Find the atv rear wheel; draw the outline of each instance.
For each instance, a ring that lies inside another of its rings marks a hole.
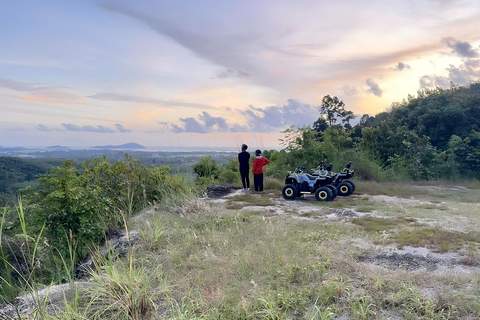
[[[327,187],[326,186],[322,186],[317,189],[315,193],[315,196],[318,201],[332,201],[333,199],[333,194],[331,190]]]
[[[283,187],[282,192],[283,197],[287,200],[294,200],[298,195],[298,191],[296,186],[292,184],[288,184]]]
[[[347,196],[353,193],[353,187],[351,183],[349,182],[343,181],[337,185],[338,195],[343,196]]]
[[[352,186],[352,193],[355,191],[356,187],[356,185],[354,184],[355,183],[349,180],[345,180],[345,182],[350,183]]]

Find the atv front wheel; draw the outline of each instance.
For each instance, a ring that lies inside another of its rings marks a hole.
[[[337,197],[338,193],[338,192],[337,188],[333,185],[330,184],[325,186],[328,187],[332,192],[332,200],[333,200]]]
[[[283,197],[287,200],[293,200],[297,197],[298,193],[297,187],[295,185],[291,184],[288,184],[283,187],[282,192]]]
[[[317,189],[315,193],[315,196],[318,201],[332,201],[333,197],[333,193],[332,192],[328,187],[324,186],[322,186]]]
[[[338,195],[343,196],[347,196],[353,193],[353,187],[351,183],[349,182],[343,181],[337,185]]]

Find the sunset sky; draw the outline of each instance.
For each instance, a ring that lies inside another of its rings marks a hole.
[[[466,84],[480,79],[480,1],[444,0],[366,1],[280,0],[224,1],[146,0],[128,1],[0,0],[0,146],[88,146],[136,142],[148,147],[210,147],[214,146],[235,147],[247,142],[252,149],[278,147],[281,131],[292,125],[298,126],[311,125],[320,116],[319,107],[322,97],[328,94],[344,101],[347,109],[359,115],[379,113],[421,89]]]

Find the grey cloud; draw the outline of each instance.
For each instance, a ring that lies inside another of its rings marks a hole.
[[[88,125],[84,126],[79,126],[74,124],[68,123],[62,123],[62,126],[69,131],[86,132],[108,133],[113,133],[116,131],[115,130],[101,125],[95,126]]]
[[[426,76],[422,76],[419,80],[421,90],[422,89],[429,89],[433,88],[440,87],[445,89],[450,87],[450,82],[448,78],[439,76],[431,75],[424,75]]]
[[[476,49],[475,51],[472,47],[470,43],[456,40],[452,37],[447,37],[441,40],[444,42],[451,50],[452,48],[452,53],[465,58],[475,58],[479,56],[479,54]]]
[[[168,122],[159,121],[158,123],[159,125],[159,129],[157,130],[152,130],[146,131],[150,133],[163,132],[168,132],[179,133],[184,132],[184,129],[174,123]]]
[[[159,122],[161,129],[165,131],[177,133],[184,132],[206,133],[215,132],[265,132],[280,131],[292,125],[302,126],[311,125],[320,115],[319,107],[302,103],[296,100],[290,99],[286,105],[282,106],[269,106],[265,108],[261,108],[250,106],[245,110],[236,110],[243,118],[246,124],[234,123],[228,123],[225,118],[212,116],[208,112],[204,112],[195,118],[193,117],[180,118],[180,125],[168,122]]]
[[[292,125],[296,125],[300,126],[311,125],[320,115],[320,111],[318,106],[312,106],[308,104],[305,104],[293,99],[289,99],[286,105],[282,106],[269,106],[265,108],[258,108],[251,106],[246,110],[239,111],[245,118],[249,128],[249,131],[256,132],[269,132],[282,130]]]
[[[447,69],[449,73],[448,78],[450,81],[457,85],[466,85],[472,82],[476,82],[480,80],[480,67],[479,69],[480,60],[471,60],[465,62],[458,67],[451,65]]]
[[[214,117],[209,114],[210,113],[204,112],[199,116],[199,119],[204,123],[207,128],[210,128],[215,131],[219,131],[223,132],[228,130],[228,125],[226,119],[221,117]]]
[[[41,124],[37,125],[36,127],[38,131],[47,132],[58,131],[58,129],[49,127]]]
[[[159,34],[169,38],[204,59],[226,68],[228,72],[219,74],[225,77],[234,75],[246,77],[254,67],[255,61],[251,57],[263,47],[264,42],[258,39],[268,36],[258,32],[250,26],[251,31],[243,31],[239,34],[231,31],[232,29],[225,26],[217,27],[222,22],[218,21],[213,17],[206,25],[205,18],[196,20],[198,13],[187,8],[160,2],[156,4],[156,15],[152,15],[152,8],[146,9],[133,3],[128,3],[128,7],[116,1],[100,2],[100,7],[111,12],[121,14],[141,22]],[[171,19],[178,15],[190,20],[188,24],[180,23],[181,19]]]
[[[215,76],[215,78],[245,78],[250,76],[251,75],[247,72],[242,70],[226,69]]]
[[[48,89],[52,88],[54,87],[50,87],[40,84],[34,83],[30,83],[13,80],[10,79],[0,78],[0,87],[2,87],[17,91],[26,92],[30,92]]]
[[[476,82],[480,81],[480,59],[466,59],[458,66],[451,65],[446,69],[448,72],[448,76],[426,75],[419,79],[420,88],[422,89],[440,87],[445,89],[449,88],[451,84],[460,85],[468,85],[469,83]]]
[[[395,66],[395,69],[399,71],[408,70],[411,68],[410,65],[406,64],[402,62],[398,62]]]
[[[124,127],[122,124],[115,124],[116,129],[120,132],[123,133],[131,132],[132,130],[129,129]]]
[[[369,78],[369,79],[366,80],[366,83],[369,87],[369,89],[365,92],[370,93],[376,96],[381,97],[383,93],[383,91],[375,81]]]
[[[136,96],[114,93],[100,93],[93,95],[87,97],[89,98],[99,100],[113,101],[132,102],[159,105],[163,107],[189,107],[196,108],[211,109],[212,107],[208,105],[178,101],[173,101],[158,99],[151,98],[147,98]]]
[[[342,95],[351,96],[353,96],[357,94],[358,92],[357,88],[349,85],[343,85],[339,90]]]
[[[197,118],[189,117],[183,118],[179,118],[179,121],[183,124],[180,126],[172,123],[162,122],[158,122],[165,130],[170,131],[175,133],[184,132],[204,133],[217,132],[227,132],[231,129],[225,118],[219,117],[215,117],[204,111]]]

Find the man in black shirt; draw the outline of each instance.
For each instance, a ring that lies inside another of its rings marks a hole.
[[[243,151],[238,154],[239,165],[239,169],[243,186],[243,191],[250,191],[249,170],[249,164],[250,154],[246,151],[248,147],[246,144],[242,144],[242,150]]]

